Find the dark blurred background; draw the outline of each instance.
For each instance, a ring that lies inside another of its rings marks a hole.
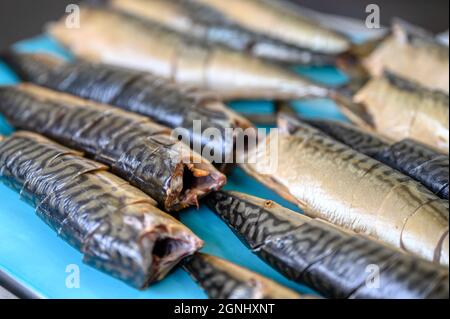
[[[449,29],[449,0],[291,0],[314,9],[329,13],[334,13],[364,19],[366,16],[365,9],[368,4],[375,3],[381,7],[382,20],[383,24],[387,25],[393,16],[399,16],[414,23],[422,26],[435,32],[440,32]],[[64,13],[66,5],[70,3],[76,3],[80,1],[54,0],[0,0],[0,49],[4,48],[17,41],[40,33],[45,22],[56,19]]]

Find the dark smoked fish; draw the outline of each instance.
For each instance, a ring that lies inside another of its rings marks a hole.
[[[291,201],[299,205],[307,215],[325,220],[331,223],[349,230],[366,235],[422,257],[428,260],[448,265],[448,245],[445,240],[449,231],[449,214],[448,201],[441,199],[418,182],[394,169],[335,140],[311,126],[290,117],[281,117],[279,125],[281,133],[274,132],[266,138],[266,142],[269,146],[265,148],[260,147],[250,152],[248,164],[242,165],[247,172]],[[270,143],[277,145],[277,149],[270,147]]]
[[[197,253],[191,257],[187,258],[183,265],[183,267],[191,276],[205,291],[210,299],[298,299],[305,298],[295,292],[251,271],[220,258],[205,254]]]
[[[81,150],[94,159],[111,167],[114,172],[155,199],[167,211],[176,211],[192,205],[198,205],[198,199],[211,191],[220,189],[226,182],[226,177],[214,168],[211,164],[189,149],[189,147],[171,137],[169,130],[150,121],[144,117],[61,93],[29,84],[23,84],[17,87],[0,87],[0,111],[12,125],[18,128],[37,132],[70,147]]]
[[[38,135],[27,132],[18,132],[0,142],[0,181],[20,193],[22,198],[36,208],[36,213],[64,240],[83,253],[85,263],[140,289],[147,287],[150,283],[163,279],[171,269],[184,258],[195,253],[202,245],[202,241],[187,228],[175,219],[155,207],[156,201],[123,180],[108,172],[105,165],[85,159],[77,152],[59,145]]]
[[[355,127],[342,122],[322,120],[309,120],[308,123],[340,142],[354,149],[396,169],[420,182],[440,197],[449,200],[449,157],[413,140],[403,140],[396,143],[392,144],[372,134]]]
[[[180,128],[188,130],[191,143],[200,143],[203,147],[207,146],[223,153],[221,158],[232,158],[234,148],[233,137],[229,141],[225,132],[226,128],[241,128],[245,130],[252,127],[251,123],[229,109],[216,98],[196,90],[178,86],[162,78],[146,73],[114,66],[94,63],[79,60],[69,63],[50,55],[40,54],[26,54],[14,52],[10,52],[3,57],[23,80],[39,85],[101,103],[112,105],[128,111],[147,116],[156,122],[173,129]],[[208,128],[214,128],[220,131],[221,140],[216,139],[212,141],[208,138],[203,137],[203,131]],[[200,121],[202,127],[198,131],[194,129],[194,121]]]
[[[128,13],[163,25],[173,30],[196,38],[206,43],[222,45],[230,49],[248,53],[254,56],[283,63],[307,65],[330,65],[335,63],[336,55],[323,53],[293,45],[249,30],[240,26],[213,8],[191,0],[104,0],[105,4]]]
[[[348,233],[321,221],[312,219],[282,207],[273,202],[238,193],[221,191],[212,194],[206,198],[207,205],[219,215],[251,250],[270,265],[293,281],[307,285],[329,298],[438,298],[447,299],[449,295],[449,279],[448,268],[414,257],[358,235]],[[375,269],[379,276],[378,280],[371,276],[371,269]]]
[[[328,90],[307,80],[288,70],[273,63],[256,58],[247,53],[234,51],[218,45],[209,45],[195,38],[171,30],[155,23],[113,9],[84,6],[81,11],[82,22],[79,28],[66,28],[66,17],[48,27],[50,34],[73,52],[77,56],[87,60],[123,66],[149,72],[177,83],[204,89],[213,92],[224,99],[248,98],[271,99],[275,98],[283,99],[302,98],[308,96],[327,96]]]

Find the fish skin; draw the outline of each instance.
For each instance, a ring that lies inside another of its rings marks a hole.
[[[175,219],[154,206],[156,202],[148,196],[121,179],[108,172],[105,165],[83,158],[80,153],[69,149],[30,132],[18,132],[0,142],[0,181],[20,193],[21,197],[35,208],[38,216],[42,219],[62,238],[82,253],[84,262],[139,289],[143,289],[153,282],[161,279],[186,256],[194,254],[204,244],[190,230]]]
[[[424,145],[408,139],[392,144],[370,133],[353,126],[341,122],[322,120],[310,120],[306,122],[320,130],[331,137],[344,144],[383,163],[420,182],[438,196],[444,199],[449,199],[449,157],[430,148]]]
[[[227,128],[240,128],[244,130],[254,127],[249,121],[229,109],[217,98],[195,89],[176,85],[162,78],[150,74],[129,69],[79,60],[67,63],[55,57],[43,54],[29,54],[10,52],[4,55],[4,59],[23,80],[58,91],[68,93],[86,99],[118,107],[124,110],[140,114],[148,117],[158,123],[173,129],[183,128],[188,130],[192,144],[199,143],[203,146],[212,146],[223,154],[222,163],[234,153],[234,143],[227,140],[225,132]],[[206,128],[216,128],[222,133],[220,141],[205,139],[203,133]],[[201,121],[202,129],[198,134],[194,129],[194,121]]]
[[[249,30],[269,36],[300,47],[307,48],[313,51],[331,54],[340,54],[351,48],[351,42],[346,37],[324,27],[318,23],[305,17],[295,12],[288,7],[276,1],[266,0],[248,0],[244,1],[238,0],[197,0],[195,1],[213,8],[234,22]]]
[[[282,286],[271,280],[249,270],[225,260],[217,257],[200,253],[198,253],[185,260],[183,267],[190,275],[205,291],[210,299],[310,299],[314,297],[302,296],[291,290]]]
[[[288,278],[298,283],[306,284],[326,297],[334,298],[449,298],[448,268],[420,259],[359,235],[347,232],[322,221],[310,218],[282,207],[273,202],[236,192],[219,191],[211,194],[205,199],[208,206],[221,217],[245,244],[258,256]],[[370,289],[366,284],[368,266],[378,265],[380,272],[380,289]]]
[[[370,55],[365,59],[364,64],[369,72],[374,76],[380,76],[386,71],[417,83],[431,90],[441,90],[449,95],[449,73],[447,72],[449,68],[449,47],[438,42],[434,36],[425,31],[398,19],[393,25],[393,34],[389,37]]]
[[[373,129],[380,134],[397,141],[409,138],[428,145],[446,154],[449,154],[449,96],[442,92],[429,90],[417,84],[398,77],[391,74],[385,74],[383,77],[371,79],[354,97],[354,102],[361,105],[368,117],[372,119]],[[356,123],[360,125],[365,125],[362,123]]]
[[[142,18],[158,23],[183,34],[194,37],[206,43],[222,45],[230,49],[247,53],[257,57],[283,63],[302,65],[335,65],[337,55],[316,52],[286,43],[277,39],[253,32],[241,27],[213,8],[194,1],[186,0],[132,0],[126,1],[110,0],[106,3],[111,7]]]
[[[65,18],[49,27],[49,33],[78,56],[90,61],[102,62],[147,71],[175,82],[211,91],[224,99],[250,98],[267,99],[277,98],[282,99],[300,98],[308,96],[323,97],[328,96],[328,89],[310,82],[290,71],[275,64],[255,58],[247,54],[228,50],[220,46],[207,45],[196,39],[180,34],[148,21],[107,8],[97,8],[84,6],[79,11],[84,20],[79,29],[66,29]]]
[[[439,198],[418,182],[383,164],[336,141],[311,126],[291,118],[283,119],[278,122],[281,133],[277,136],[274,132],[265,140],[268,145],[272,137],[278,146],[276,156],[278,161],[276,167],[269,167],[270,160],[274,161],[274,157],[270,155],[271,147],[258,148],[249,154],[249,161],[242,166],[248,173],[303,209],[308,216],[325,220],[333,224],[371,237],[431,261],[438,262],[441,250],[449,247],[442,247],[442,239],[449,230],[448,202]],[[288,121],[298,128],[295,133],[289,133]],[[422,226],[423,219],[429,220]],[[443,263],[448,265],[448,259]]]
[[[167,211],[177,211],[192,205],[198,205],[198,198],[211,191],[220,189],[226,182],[226,177],[205,160],[187,147],[170,136],[170,130],[152,122],[144,117],[61,93],[29,84],[23,84],[17,87],[0,87],[0,111],[12,125],[18,128],[37,132],[70,147],[84,151],[90,157],[111,167],[112,171],[142,190],[156,200]],[[196,170],[207,172],[207,177],[194,177]],[[194,175],[187,185],[185,177]]]

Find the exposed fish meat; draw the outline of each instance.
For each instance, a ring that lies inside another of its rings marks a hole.
[[[425,87],[435,90],[441,90],[448,94],[449,92],[449,47],[441,43],[431,34],[423,30],[398,20],[393,27],[393,34],[389,37],[366,59],[365,64],[370,73],[375,76],[380,76],[386,71],[391,72],[401,77],[418,83]]]
[[[307,215],[325,220],[338,226],[367,235],[435,262],[441,261],[441,256],[447,256],[449,247],[443,245],[443,240],[449,233],[449,212],[448,201],[443,200],[435,195],[418,182],[383,164],[336,141],[313,127],[289,117],[281,117],[279,125],[282,131],[279,135],[275,131],[266,138],[267,147],[259,147],[250,152],[248,164],[243,165],[247,172],[302,208]],[[276,144],[277,148],[271,147],[270,143]],[[443,264],[449,265],[447,257]]]
[[[448,154],[449,150],[449,96],[442,92],[429,90],[416,84],[390,74],[385,74],[385,76],[372,79],[358,91],[354,97],[355,104],[342,103],[343,111],[357,124],[374,130],[380,134],[397,141],[409,138],[421,142]]]
[[[209,297],[213,299],[299,299],[304,298],[295,292],[249,270],[220,258],[209,255],[198,253],[186,259],[183,266],[184,268],[192,277],[205,291]]]
[[[438,196],[445,199],[449,200],[449,157],[430,148],[424,145],[411,140],[403,140],[396,143],[392,144],[379,137],[355,127],[342,122],[322,120],[309,120],[308,123],[340,142],[347,145],[360,152],[378,160],[398,170],[404,174],[411,177],[420,182]]]
[[[292,72],[269,62],[258,59],[247,54],[226,49],[221,46],[208,45],[197,39],[183,35],[146,20],[106,8],[96,8],[84,6],[79,14],[84,18],[80,28],[69,29],[65,26],[65,18],[49,27],[50,34],[71,50],[75,54],[88,60],[113,64],[147,71],[175,82],[209,90],[226,99],[239,98],[288,99],[309,96],[327,96],[327,89],[306,80]]]
[[[94,159],[111,167],[113,172],[117,174],[152,197],[167,211],[176,211],[191,205],[198,205],[198,199],[211,191],[220,189],[226,182],[226,177],[218,171],[207,161],[191,150],[185,145],[172,138],[168,129],[153,123],[146,118],[103,105],[91,102],[29,84],[23,84],[17,87],[0,87],[0,111],[12,125],[18,128],[37,132],[70,147],[81,150]]]
[[[310,49],[318,52],[336,54],[342,53],[348,50],[351,45],[350,41],[344,36],[322,26],[317,22],[297,13],[290,8],[276,1],[270,0],[229,0],[225,1],[221,0],[195,0],[198,2],[211,7],[218,11],[236,23],[255,32],[264,34],[297,46]]]
[[[332,54],[325,54],[302,48],[287,43],[243,28],[229,19],[221,13],[213,8],[191,0],[131,0],[127,1],[113,0],[106,0],[105,3],[112,7],[123,11],[160,24],[171,29],[196,38],[206,43],[222,45],[230,49],[249,53],[254,56],[283,63],[309,65],[331,65],[335,63],[336,56]]]
[[[273,202],[239,193],[219,191],[205,198],[209,207],[221,217],[253,252],[288,278],[296,282],[307,285],[326,296],[332,298],[448,298],[449,290],[448,268],[423,260],[355,234],[345,232],[324,222],[312,219],[282,207]],[[375,271],[379,277],[372,283],[370,271]]]
[[[215,97],[191,88],[181,87],[162,78],[150,74],[109,65],[92,63],[79,60],[69,63],[50,55],[40,54],[26,54],[14,52],[10,52],[3,57],[23,80],[63,92],[98,102],[115,106],[125,110],[147,116],[156,122],[173,129],[183,128],[189,132],[189,141],[191,145],[200,144],[203,148],[207,147],[222,152],[222,163],[226,163],[226,158],[232,158],[235,147],[234,143],[238,130],[233,131],[235,136],[227,140],[226,128],[241,128],[245,130],[253,126],[249,121],[229,109]],[[220,130],[220,136],[213,140],[203,135],[207,128]],[[195,130],[195,120],[202,126]]]
[[[77,152],[64,147],[35,134],[27,132],[18,132],[0,142],[0,181],[19,193],[23,199],[36,208],[37,215],[42,219],[62,238],[83,253],[85,263],[111,275],[137,288],[144,288],[154,281],[160,280],[185,257],[193,254],[202,247],[202,241],[187,228],[175,219],[155,207],[156,202],[148,196],[107,171],[107,167],[102,164],[85,159]]]

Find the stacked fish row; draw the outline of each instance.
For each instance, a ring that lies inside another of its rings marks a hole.
[[[426,32],[401,22],[375,48],[363,53],[347,37],[302,14],[297,8],[271,0],[102,0],[81,7],[81,28],[67,28],[65,18],[49,26],[49,33],[79,58],[71,63],[45,54],[9,53],[3,57],[27,84],[0,88],[0,111],[14,127],[39,133],[19,132],[0,140],[0,180],[23,195],[36,211],[60,236],[83,253],[85,262],[140,289],[160,280],[179,264],[214,298],[306,298],[255,273],[216,257],[197,253],[203,242],[169,214],[199,204],[200,198],[230,226],[253,252],[289,279],[309,286],[327,298],[448,298],[449,283],[448,140],[449,125],[448,78],[448,49]],[[248,163],[242,165],[246,172],[300,207],[308,217],[288,210],[272,202],[238,193],[219,191],[226,183],[224,159],[234,159],[240,134],[234,132],[230,139],[210,140],[200,132],[212,127],[223,134],[230,128],[252,133],[253,123],[227,108],[220,100],[241,98],[288,100],[306,97],[332,97],[360,128],[324,121],[304,121],[291,114],[278,114],[280,133],[272,134],[259,144],[277,142],[277,154],[271,154],[271,148],[247,147]],[[359,74],[347,88],[329,88],[299,76],[285,66],[294,64],[342,66],[351,75]],[[382,284],[377,290],[367,285],[367,269],[376,264]],[[219,160],[210,162],[192,149],[196,144],[222,154]],[[178,141],[172,130],[182,128],[188,133],[188,145]],[[273,157],[278,159],[277,169],[269,170]],[[196,120],[201,121],[201,131],[193,129]]]

